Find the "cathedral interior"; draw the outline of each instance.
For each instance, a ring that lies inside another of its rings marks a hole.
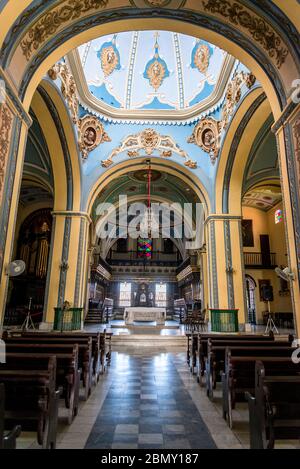
[[[0,449],[164,449],[300,449],[300,365],[299,360],[300,314],[300,8],[299,1],[213,0],[96,0],[25,1],[0,0],[0,337]]]

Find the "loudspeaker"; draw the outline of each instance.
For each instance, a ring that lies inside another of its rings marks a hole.
[[[262,293],[263,301],[273,301],[273,287],[270,285],[263,285],[262,288]]]

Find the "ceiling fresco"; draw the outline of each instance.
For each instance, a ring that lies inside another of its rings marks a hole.
[[[214,45],[193,37],[168,31],[131,31],[102,37],[82,45],[78,49],[82,70],[90,92],[99,102],[113,108],[141,111],[158,110],[185,110],[196,107],[212,95],[222,79],[224,68],[228,54]]]

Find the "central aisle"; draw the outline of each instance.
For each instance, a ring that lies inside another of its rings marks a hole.
[[[82,403],[79,414],[71,426],[61,433],[57,448],[124,449],[148,448],[159,449],[167,448],[194,449],[223,447],[241,448],[241,444],[229,429],[204,392],[200,391],[198,383],[191,375],[186,363],[186,353],[181,351],[171,352],[163,348],[127,347],[121,352],[113,351],[111,364],[86,403]]]

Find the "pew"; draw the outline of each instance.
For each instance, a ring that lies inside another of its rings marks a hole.
[[[77,339],[91,337],[92,339],[93,374],[95,384],[99,381],[100,375],[105,372],[105,359],[107,351],[106,342],[106,329],[102,332],[86,332],[82,331],[78,332],[59,332],[55,331],[47,332],[43,331],[41,332],[33,331],[19,332],[11,331],[8,337],[26,337],[37,338],[41,337],[68,339],[74,339],[75,344]]]
[[[93,368],[93,375],[95,379],[95,383],[99,382],[100,374],[105,373],[106,361],[110,361],[111,351],[110,339],[113,333],[107,333],[105,329],[103,332],[59,332],[55,331],[51,332],[29,331],[24,332],[14,331],[10,331],[9,337],[41,337],[74,339],[75,344],[77,339],[91,337],[92,339],[92,346]]]
[[[264,356],[268,355],[271,356],[280,356],[280,352],[287,348],[291,350],[291,346],[290,342],[246,341],[225,341],[221,345],[220,341],[211,341],[209,338],[208,347],[208,356],[205,362],[206,388],[208,397],[213,398],[213,391],[216,387],[216,383],[221,381],[222,374],[225,369],[225,361],[226,349],[229,348],[233,351],[238,351],[240,350],[243,355],[250,355],[254,350],[256,351],[252,353],[257,356],[257,353],[261,353]]]
[[[41,353],[39,352],[53,354],[70,352],[73,348],[75,343],[78,344],[78,367],[82,370],[81,377],[85,391],[84,396],[86,401],[91,393],[93,372],[92,347],[92,338],[90,337],[75,339],[60,338],[38,337],[34,338],[30,337],[9,337],[5,340],[7,348],[9,345],[11,352],[17,352],[18,350],[13,348],[13,345],[19,346],[23,345],[24,350],[28,353]]]
[[[9,364],[0,364],[0,382],[4,383],[6,396],[5,409],[5,419],[8,421],[16,421],[20,422],[23,428],[29,423],[33,424],[37,432],[37,441],[45,449],[54,449],[56,445],[56,441],[59,391],[56,388],[56,356],[50,356],[45,363],[40,361],[39,357],[31,359],[31,369],[21,369],[22,363],[20,363],[19,369],[11,369]]]
[[[276,375],[285,374],[288,369],[295,368],[291,359],[291,356],[294,349],[290,347],[266,347],[263,349],[253,349],[249,350],[249,347],[243,347],[239,349],[226,349],[225,370],[222,374],[222,397],[223,417],[227,422],[231,429],[233,424],[232,412],[237,402],[245,402],[245,392],[253,393],[255,386],[255,364],[258,359],[262,360],[269,374]]]
[[[78,367],[78,345],[74,344],[72,349],[66,350],[62,353],[55,353],[56,359],[56,387],[61,390],[60,397],[64,399],[65,406],[68,410],[67,417],[68,424],[71,424],[78,412],[79,402],[80,371]],[[31,348],[26,346],[24,348],[23,344],[8,344],[6,347],[6,362],[10,369],[18,369],[19,366],[22,369],[31,369],[33,361],[39,360],[39,366],[45,366],[50,357],[53,353],[41,351],[32,353]]]
[[[290,360],[282,366],[282,372],[278,375],[271,374],[265,361],[257,360],[255,366],[255,385],[254,396],[250,392],[246,392],[246,398],[248,402],[249,412],[250,434],[250,449],[273,449],[276,440],[291,439],[299,440],[300,436],[300,364],[295,364]],[[279,362],[279,365],[284,362]]]
[[[248,340],[253,341],[274,342],[274,337],[273,333],[269,335],[240,334],[212,334],[207,333],[203,334],[197,334],[194,336],[192,348],[191,353],[193,358],[192,359],[193,368],[190,370],[194,373],[195,366],[197,369],[197,380],[202,387],[203,383],[202,381],[205,371],[205,362],[207,358],[208,354],[208,343],[209,339],[216,341],[243,341]]]
[[[0,383],[0,449],[16,449],[16,438],[20,435],[21,431],[21,426],[19,425],[15,426],[11,431],[5,433],[5,389],[4,384]]]

